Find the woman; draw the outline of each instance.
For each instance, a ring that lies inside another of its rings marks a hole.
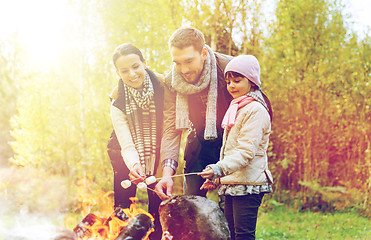
[[[131,179],[133,183],[137,184],[142,181],[148,176],[155,175],[159,160],[161,135],[162,131],[163,101],[163,88],[159,79],[163,76],[154,73],[148,68],[141,52],[138,48],[131,44],[122,44],[115,49],[113,56],[113,61],[117,74],[120,79],[116,90],[112,94],[111,117],[114,129],[108,145],[108,151],[114,171],[114,193],[115,209],[120,208],[128,208],[131,203],[130,197],[135,197],[136,191],[136,185],[131,185],[128,189],[121,188],[121,181]],[[161,201],[157,195],[153,191],[147,190],[148,198],[149,202],[148,207],[148,211],[155,219],[155,232],[151,233],[150,239],[161,239],[161,227],[159,221],[158,208]],[[151,189],[155,186],[147,186]]]

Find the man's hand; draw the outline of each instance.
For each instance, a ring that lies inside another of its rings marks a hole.
[[[202,178],[207,179],[211,179],[213,177],[214,173],[213,169],[210,167],[208,166],[200,173],[197,174],[200,175]]]
[[[155,188],[157,195],[161,198],[159,199],[164,200],[172,196],[172,192],[174,183],[172,178],[170,177],[174,174],[174,170],[170,167],[164,167],[163,172],[163,176],[161,180],[156,184]]]
[[[129,180],[130,178],[131,182],[137,185],[138,183],[143,182],[146,178],[146,176],[143,168],[140,163],[136,163],[130,171],[129,176]]]
[[[174,184],[172,178],[170,177],[164,177],[156,184],[155,188],[157,195],[161,198],[159,199],[164,200],[172,196],[173,184]]]

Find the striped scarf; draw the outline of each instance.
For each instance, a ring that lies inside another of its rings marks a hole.
[[[153,97],[154,93],[153,85],[147,72],[146,71],[145,79],[143,83],[143,89],[136,89],[124,84],[125,98],[126,105],[124,111],[128,117],[128,122],[131,135],[136,148],[139,155],[140,163],[145,170],[147,175],[151,175],[154,173],[154,169],[156,154],[156,115],[154,99]]]

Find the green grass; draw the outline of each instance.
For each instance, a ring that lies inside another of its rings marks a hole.
[[[256,239],[303,239],[307,240],[328,239],[371,239],[370,228],[371,224],[370,219],[361,216],[357,213],[353,212],[347,213],[332,213],[302,212],[286,207],[280,206],[282,207],[266,208],[261,208],[259,212],[256,235]]]
[[[266,199],[262,204],[259,210],[258,220],[256,234],[256,240],[263,240],[287,239],[302,240],[326,240],[331,239],[336,240],[359,239],[371,239],[371,222],[370,218],[365,217],[356,212],[337,212],[333,213],[311,212],[309,211],[301,212],[289,206],[280,206],[280,204],[270,204],[270,201]],[[217,191],[213,191],[208,194],[208,198],[217,201],[218,198]]]

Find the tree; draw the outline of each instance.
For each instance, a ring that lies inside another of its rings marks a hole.
[[[369,67],[359,55],[362,51],[354,34],[348,34],[344,24],[342,6],[335,1],[331,2],[322,0],[310,1],[295,1],[288,0],[279,2],[276,12],[277,19],[270,37],[265,44],[266,53],[263,63],[263,79],[271,96],[275,113],[272,138],[273,142],[274,163],[273,167],[277,177],[278,189],[289,190],[294,196],[297,192],[304,200],[302,205],[317,204],[322,200],[311,197],[316,183],[323,187],[334,186],[364,188],[370,173],[364,167],[369,156],[366,152],[369,132],[364,130],[369,128],[370,110],[363,108],[361,115],[357,106],[365,106],[366,102],[365,97],[370,94],[370,89],[367,84],[369,77]],[[357,84],[365,87],[362,93],[354,91]],[[359,125],[360,116],[365,120]],[[352,178],[356,173],[358,178]]]
[[[17,38],[17,34],[15,34],[0,42],[0,103],[2,107],[0,111],[0,147],[0,165],[8,165],[9,163],[8,159],[14,154],[9,144],[11,140],[10,130],[11,128],[10,124],[10,120],[16,113],[16,102],[18,96],[19,84],[19,79],[27,73],[21,73],[20,69],[21,65],[21,49]]]

